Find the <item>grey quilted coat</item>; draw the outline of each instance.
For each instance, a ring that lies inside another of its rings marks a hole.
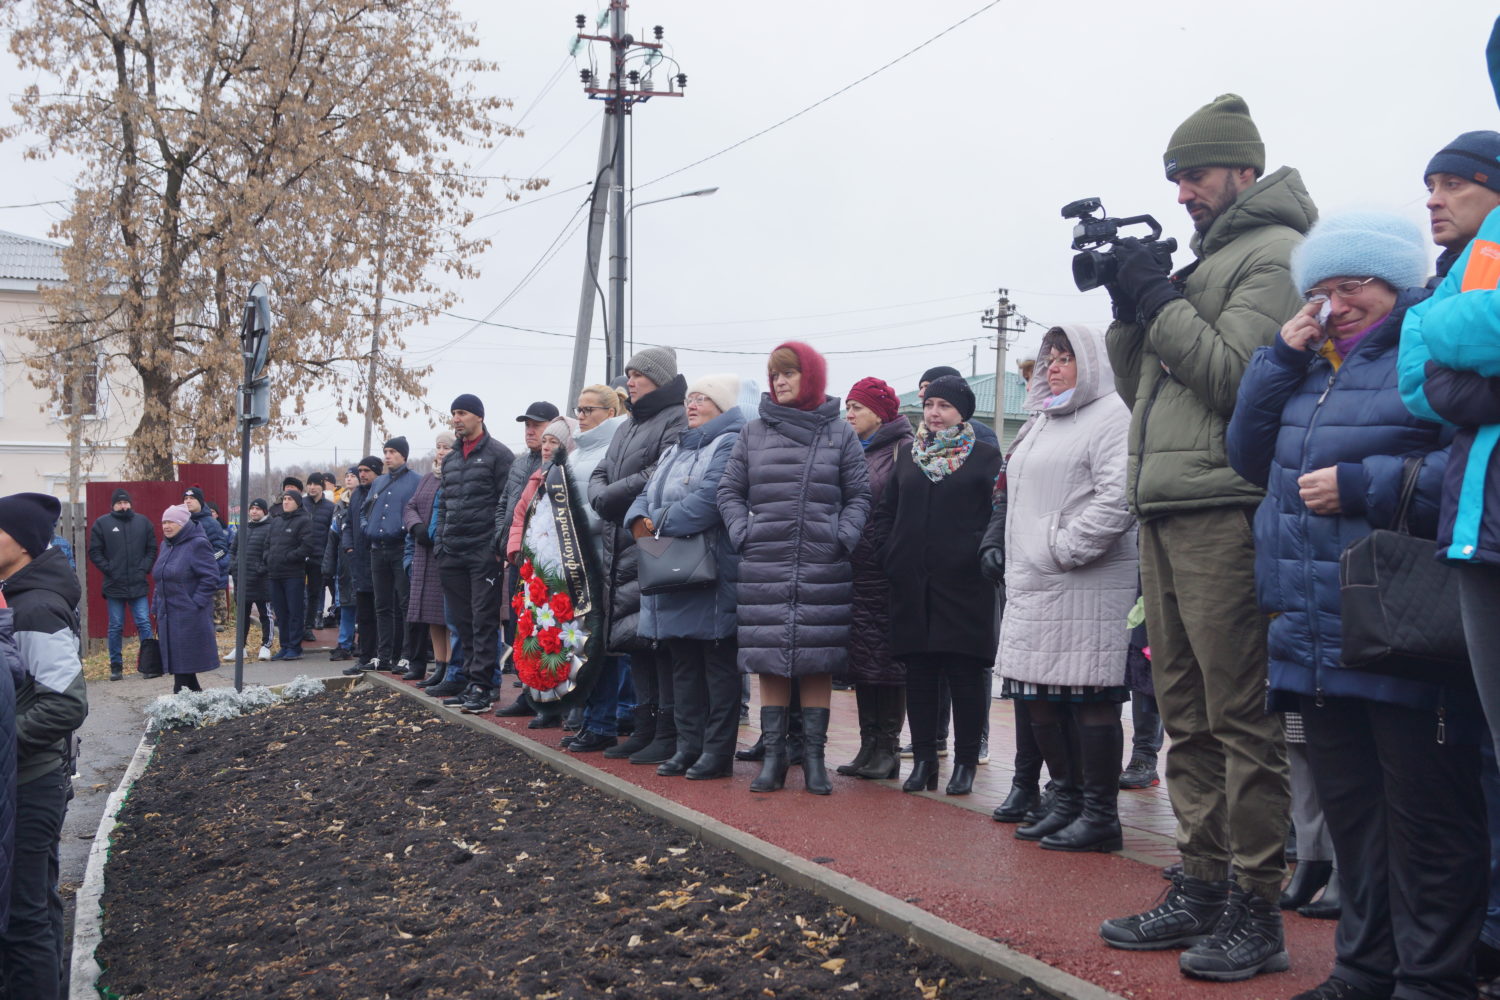
[[[853,574],[851,558],[871,509],[865,457],[854,431],[841,418],[841,400],[829,396],[813,411],[780,406],[763,394],[758,419],[748,423],[736,443],[718,490],[718,503],[730,540],[741,555],[738,618],[739,665],[742,671],[790,677],[844,672],[850,637]]]
[[[609,610],[605,650],[616,655],[650,647],[650,641],[639,635],[640,600],[635,539],[624,523],[631,506],[645,487],[662,453],[677,441],[687,424],[683,404],[686,393],[686,380],[679,375],[632,405],[631,418],[616,431],[603,460],[593,469],[587,489],[589,503],[600,517],[606,598]]]

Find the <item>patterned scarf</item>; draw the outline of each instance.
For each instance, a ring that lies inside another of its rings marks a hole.
[[[931,431],[924,423],[918,429],[912,445],[912,453],[914,462],[932,482],[938,482],[961,467],[971,451],[975,442],[974,430],[971,422],[962,422],[958,425],[936,432]]]

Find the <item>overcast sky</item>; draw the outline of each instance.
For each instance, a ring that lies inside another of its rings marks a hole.
[[[1235,4],[1002,0],[907,58],[801,117],[718,157],[654,183],[646,183],[717,152],[823,99],[984,7],[986,0],[719,3],[702,0],[635,0],[627,14],[630,31],[643,38],[656,23],[689,80],[685,99],[656,98],[635,111],[631,179],[639,202],[715,185],[718,194],[641,207],[634,221],[634,341],[676,346],[685,376],[729,371],[763,380],[765,354],[784,339],[804,339],[830,355],[830,394],[841,395],[858,378],[875,374],[907,392],[925,367],[946,364],[992,372],[995,353],[979,318],[1004,285],[1022,313],[1041,324],[1108,321],[1107,295],[1075,292],[1069,270],[1069,227],[1057,210],[1071,199],[1099,195],[1112,215],[1154,214],[1185,248],[1192,226],[1162,173],[1162,149],[1177,123],[1226,90],[1244,95],[1266,143],[1268,168],[1296,166],[1323,213],[1351,207],[1388,207],[1426,226],[1422,170],[1431,155],[1463,130],[1500,127],[1482,53],[1496,12],[1472,0]],[[512,100],[526,134],[470,159],[473,173],[549,177],[551,186],[511,206],[498,183],[476,209],[474,232],[494,239],[454,313],[407,335],[410,358],[436,366],[426,401],[441,412],[460,391],[480,394],[496,435],[517,445],[514,416],[539,397],[564,407],[584,256],[582,229],[491,319],[568,335],[565,339],[475,325],[511,294],[579,210],[592,178],[603,104],[585,99],[577,74],[589,55],[568,56],[575,12],[595,16],[602,4],[458,1],[499,67],[482,85]],[[272,450],[274,465],[330,466],[357,458],[362,417],[340,426],[331,409],[311,411],[312,426]],[[65,171],[21,161],[19,142],[2,146],[7,206],[69,197]],[[0,228],[41,236],[63,209],[56,205],[0,209]],[[387,428],[426,452],[436,426],[415,416]],[[1044,328],[1029,325],[1011,352],[1034,351]],[[7,63],[0,80],[9,95],[29,81]],[[603,376],[603,346],[595,342],[588,380]]]

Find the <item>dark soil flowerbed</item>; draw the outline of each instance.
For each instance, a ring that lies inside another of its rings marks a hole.
[[[551,771],[498,741],[440,720],[398,695],[373,691],[316,698],[196,731],[166,734],[123,810],[106,876],[104,941],[98,951],[104,995],[170,998],[563,998],[597,996],[644,1000],[698,997],[998,998],[1032,996],[1031,992],[970,974],[676,829]]]

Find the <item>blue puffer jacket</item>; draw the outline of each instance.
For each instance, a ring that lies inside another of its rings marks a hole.
[[[404,464],[391,472],[383,474],[373,482],[364,505],[361,523],[364,536],[372,545],[387,546],[403,543],[406,534],[403,522],[405,505],[415,493],[421,477]]]
[[[1450,559],[1500,565],[1500,408],[1500,270],[1500,208],[1490,212],[1475,238],[1454,263],[1430,299],[1409,310],[1402,330],[1400,356],[1400,391],[1413,414],[1458,426],[1443,490],[1441,518],[1437,534],[1438,547]]]
[[[1255,518],[1256,578],[1260,608],[1276,617],[1269,623],[1269,686],[1273,693],[1354,697],[1436,710],[1444,701],[1441,687],[1341,667],[1339,557],[1346,546],[1377,528],[1392,528],[1407,456],[1426,456],[1409,520],[1412,533],[1432,537],[1451,432],[1408,413],[1397,390],[1397,350],[1403,313],[1429,293],[1421,288],[1401,293],[1395,309],[1380,326],[1369,332],[1337,369],[1320,353],[1292,349],[1280,338],[1255,352],[1244,377],[1226,439],[1229,464],[1245,479],[1268,490]],[[1297,479],[1307,472],[1336,466],[1341,515],[1312,514],[1300,497]],[[1273,708],[1296,708],[1273,697]]]
[[[718,509],[717,490],[735,442],[746,421],[738,406],[700,426],[684,430],[678,442],[661,455],[645,489],[631,506],[624,522],[627,526],[639,516],[649,517],[661,537],[677,538],[706,533],[714,551],[718,573],[718,586],[656,595],[642,595],[638,635],[653,639],[686,638],[707,640],[725,638],[735,633],[739,557],[730,543]]]

